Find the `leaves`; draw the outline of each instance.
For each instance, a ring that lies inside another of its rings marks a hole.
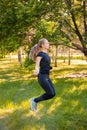
[[[72,43],[78,42],[76,43],[86,49],[87,45],[87,8],[86,6],[87,2],[83,0],[74,0],[76,1],[70,0],[27,0],[21,1],[23,0],[11,0],[13,1],[7,0],[1,0],[0,5],[0,40],[1,38],[0,44],[0,48],[1,46],[2,42],[4,47],[4,42],[8,42],[14,49],[15,47],[14,43],[13,45],[12,42],[13,42],[16,44],[17,44],[16,47],[21,46],[19,45],[23,44],[24,38],[26,35],[26,31],[29,29],[33,29],[37,30],[35,35],[30,39],[33,39],[32,42],[35,41],[37,42],[39,38],[45,37],[55,43],[70,45],[72,41]],[[12,41],[7,39],[11,39],[12,37]],[[11,44],[9,43],[10,42],[11,42]]]

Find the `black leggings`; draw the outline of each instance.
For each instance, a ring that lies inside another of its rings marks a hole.
[[[35,98],[35,102],[37,103],[41,101],[47,100],[53,98],[55,96],[55,92],[54,87],[50,79],[48,74],[39,74],[38,77],[38,81],[42,88],[44,89],[45,93],[39,97]]]

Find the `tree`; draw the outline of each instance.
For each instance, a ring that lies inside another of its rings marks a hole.
[[[11,0],[13,1],[7,0],[9,1],[5,0],[1,0],[0,3],[0,51],[2,54],[2,51],[8,52],[13,51],[16,49],[19,49],[17,48],[25,43],[22,42],[25,36],[26,31],[29,27],[34,25],[36,23],[37,19],[39,16],[37,12],[36,13],[35,9],[38,3],[34,3],[36,2],[32,0],[27,1],[25,0],[24,1],[18,0],[20,1],[16,0]],[[35,4],[35,8],[34,6]]]
[[[48,2],[47,0],[45,7],[47,8],[46,10],[46,12],[43,7],[44,14],[42,18],[45,19],[47,20],[45,21],[50,21],[55,22],[55,32],[53,28],[53,32],[52,30],[51,35],[49,35],[47,31],[46,31],[44,26],[42,26],[42,32],[41,31],[39,32],[38,30],[38,34],[40,34],[43,36],[42,34],[43,32],[44,36],[49,37],[49,39],[57,45],[57,44],[59,45],[61,44],[72,48],[78,50],[82,51],[87,58],[87,6],[86,8],[87,3],[86,0],[63,0],[59,1],[55,0],[49,0]],[[44,1],[42,0],[40,0],[41,3],[43,1],[44,4]],[[49,8],[46,7],[49,5]],[[39,35],[37,36],[41,37]]]
[[[3,47],[1,48],[4,48],[4,43],[9,52],[9,48],[6,46],[10,46],[10,48],[15,48],[11,50],[17,49],[20,45],[24,44],[23,41],[27,31],[28,30],[32,28],[36,29],[40,27],[39,26],[43,19],[47,21],[49,24],[49,22],[53,22],[55,23],[52,29],[52,32],[43,32],[45,36],[51,40],[56,44],[62,44],[74,48],[72,49],[77,49],[83,52],[86,57],[87,57],[87,5],[87,1],[85,0],[40,0],[18,0],[11,0],[13,1],[7,0],[1,0],[0,5],[0,22],[0,31],[1,29],[0,36],[0,40],[1,38],[0,45],[0,49],[3,43]],[[14,47],[14,44],[12,44],[11,45],[12,41],[11,39],[13,39],[13,41],[16,45],[16,47]],[[38,30],[38,38],[41,37]],[[47,27],[45,24],[46,28],[50,25],[47,25]],[[35,35],[37,35],[37,30],[36,33]],[[7,45],[7,41],[9,41],[8,43]],[[10,44],[10,39],[11,41],[11,43]]]
[[[83,52],[87,59],[87,9],[86,4],[87,6],[87,2],[86,0],[82,0],[76,1],[78,0],[64,0],[66,9],[65,15],[62,20],[63,28],[62,26],[61,31],[63,35],[64,36],[68,39],[74,48]]]
[[[57,38],[58,42],[56,43],[61,44],[62,44],[72,48],[78,50],[82,51],[87,58],[87,8],[86,4],[87,6],[87,1],[85,0],[63,0],[59,1],[55,0],[51,0],[47,1],[47,2],[49,6],[49,7],[45,12],[47,11],[48,12],[44,14],[44,18],[49,21],[54,21],[56,24],[56,28],[55,33],[52,33],[52,38],[53,40]],[[45,8],[47,5],[46,3],[46,5]],[[58,35],[58,39],[57,37]],[[44,4],[44,1],[43,2]]]

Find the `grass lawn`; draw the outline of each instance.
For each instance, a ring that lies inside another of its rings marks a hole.
[[[65,76],[68,74],[84,73],[87,74],[87,65],[77,65],[73,65],[67,66],[67,65],[63,63],[59,63],[57,68],[53,68],[53,72],[51,74],[51,78],[54,84],[56,92],[56,96],[52,99],[44,102],[40,102],[38,105],[38,109],[35,113],[30,110],[30,104],[29,99],[32,97],[36,97],[38,96],[44,92],[39,85],[36,78],[34,77],[30,78],[27,83],[25,87],[22,87],[23,83],[27,80],[28,76],[32,74],[32,72],[33,66],[29,67],[29,69],[22,68],[20,69],[19,65],[16,60],[11,61],[13,62],[5,61],[0,61],[0,130],[87,130],[87,77],[77,77],[73,78]],[[31,87],[31,89],[28,88]]]

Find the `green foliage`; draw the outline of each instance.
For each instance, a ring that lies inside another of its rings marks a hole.
[[[58,24],[59,23],[53,22],[55,21],[50,21],[43,19],[42,19],[40,23],[38,25],[36,29],[36,32],[33,38],[32,42],[37,43],[39,39],[43,38],[44,37],[48,39],[50,41],[55,44],[60,44],[60,41],[63,41],[62,37],[60,36],[60,32],[59,28],[60,28]]]
[[[30,29],[28,28],[32,28],[36,29],[36,33],[32,41],[32,42],[34,45],[33,40],[36,44],[39,38],[45,37],[49,40],[56,44],[63,44],[67,46],[72,47],[75,49],[79,49],[80,50],[86,55],[87,51],[87,26],[86,28],[87,22],[87,18],[86,16],[87,12],[87,8],[86,6],[87,2],[83,0],[76,1],[70,0],[26,0],[28,1],[15,0],[9,1],[11,0],[1,0],[0,5],[0,31],[0,52],[3,53],[1,52],[5,50],[8,52],[13,51],[20,46],[24,44],[23,41],[24,38],[26,34],[26,31]],[[4,50],[1,49],[5,48],[4,49]],[[5,45],[3,44],[6,43]]]
[[[22,43],[23,45],[22,41],[25,35],[25,32],[28,27],[32,25],[34,24],[32,23],[36,23],[35,14],[36,12],[33,4],[34,0],[33,2],[29,1],[28,2],[19,0],[20,1],[15,0],[17,1],[2,0],[0,3],[0,17],[1,15],[0,19],[1,23],[0,21],[0,40],[1,38],[0,45],[0,49],[2,45],[4,49],[6,45],[7,48],[7,51],[11,51],[15,50],[14,49],[16,45],[17,47],[21,45]],[[4,42],[8,42],[9,43],[5,45],[4,47]],[[11,49],[9,50],[8,44],[9,44],[9,45]],[[0,50],[1,52],[1,48]],[[36,2],[35,4],[36,5]]]
[[[26,68],[34,64],[34,63],[31,59],[30,60],[27,56],[24,63],[24,67],[26,67]]]

